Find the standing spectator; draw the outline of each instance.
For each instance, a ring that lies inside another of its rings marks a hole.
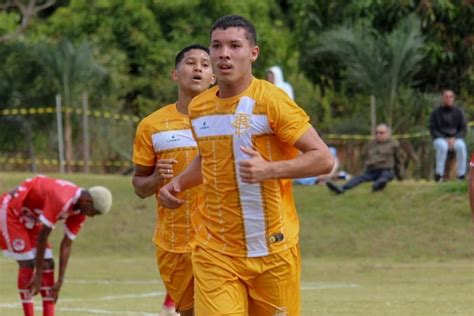
[[[457,177],[461,180],[465,178],[467,153],[466,145],[464,139],[467,127],[466,119],[463,112],[459,108],[455,107],[455,95],[452,90],[444,89],[442,96],[443,104],[432,112],[430,120],[430,132],[433,138],[433,145],[436,152],[436,158],[435,181],[439,183],[443,179],[447,157],[449,151],[454,151],[456,156],[457,164]]]
[[[284,78],[282,69],[278,66],[273,66],[268,69],[266,77],[267,81],[271,82],[286,92],[287,95],[293,100],[294,100],[294,94],[292,86],[287,82],[284,81]]]
[[[355,187],[364,182],[370,181],[374,181],[372,188],[374,192],[384,189],[387,183],[393,179],[393,170],[397,161],[400,161],[399,154],[399,145],[398,141],[391,138],[391,130],[386,124],[381,124],[376,127],[375,135],[375,139],[369,143],[366,152],[366,171],[361,175],[353,178],[344,185],[340,187],[331,182],[326,183],[327,187],[332,191],[338,194]]]

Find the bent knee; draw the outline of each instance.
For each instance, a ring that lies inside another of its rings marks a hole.
[[[436,138],[433,143],[433,145],[436,151],[448,152],[448,143],[445,139],[441,138]]]
[[[461,139],[457,139],[455,142],[454,147],[456,151],[462,150],[466,150],[466,146],[465,142]]]

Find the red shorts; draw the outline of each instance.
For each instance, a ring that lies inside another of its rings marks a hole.
[[[0,246],[5,256],[10,257],[18,261],[31,260],[35,259],[37,239],[41,226],[35,226],[31,229],[27,229],[12,212],[9,208],[9,203],[12,197],[8,194],[4,194],[0,196]],[[45,259],[49,259],[53,258],[51,246],[48,242],[45,254]]]

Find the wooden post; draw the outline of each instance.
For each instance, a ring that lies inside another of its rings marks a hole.
[[[374,95],[371,95],[370,98],[370,103],[371,121],[371,134],[374,135],[375,135],[376,124],[376,99]]]
[[[83,152],[84,166],[83,170],[86,174],[90,172],[89,161],[90,163],[90,136],[89,132],[88,109],[88,96],[86,92],[84,92],[83,95],[82,109],[83,115],[82,114],[83,128]]]
[[[62,114],[61,109],[61,97],[58,93],[58,95],[56,95],[56,111],[58,142],[59,166],[59,169],[60,173],[64,173],[65,171],[64,147],[63,132]]]

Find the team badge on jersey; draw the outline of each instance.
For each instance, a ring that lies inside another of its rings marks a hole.
[[[243,134],[249,129],[250,125],[250,115],[249,115],[245,113],[238,113],[235,115],[235,119],[232,124],[232,125],[235,129],[235,134],[239,136]]]
[[[24,250],[26,245],[24,240],[20,239],[15,239],[12,244],[13,248],[16,252],[20,252],[20,251]]]

